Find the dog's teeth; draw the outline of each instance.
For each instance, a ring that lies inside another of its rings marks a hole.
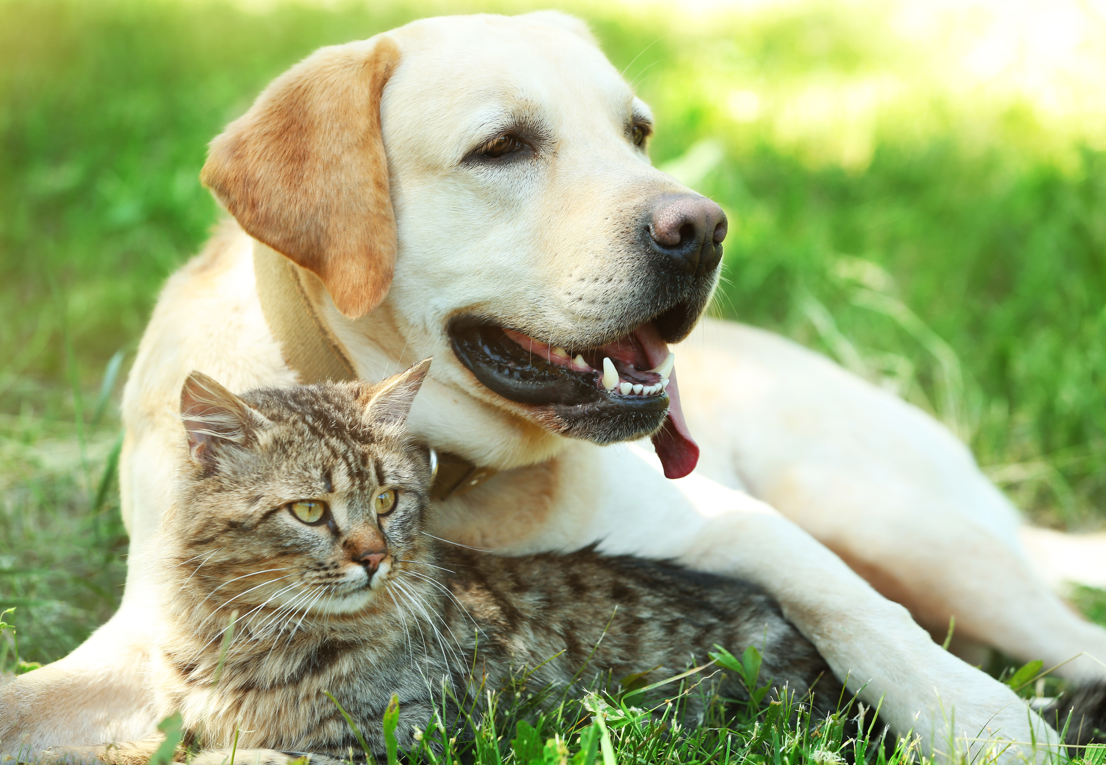
[[[644,388],[643,392],[647,395],[651,396],[656,394],[659,390],[659,384],[655,384]]]
[[[568,358],[568,355],[564,348],[556,347],[551,350],[551,354],[559,358]]]
[[[613,390],[618,384],[619,379],[617,371],[613,363],[608,357],[604,357],[603,362],[603,371],[602,381],[603,387],[607,390]]]
[[[620,392],[624,395],[629,395],[633,389],[634,386],[630,383],[626,382],[622,382],[620,386]]]
[[[576,365],[583,368],[587,368],[588,364],[582,356],[582,355],[578,354],[573,360]]]
[[[633,390],[634,394],[638,395],[642,394],[644,388],[644,384],[633,384]]]
[[[674,366],[675,358],[674,352],[670,352],[664,361],[655,368],[649,371],[657,373],[663,378],[667,378],[669,377]]]
[[[667,388],[669,384],[670,380],[667,376],[661,380],[660,386],[662,390]]]

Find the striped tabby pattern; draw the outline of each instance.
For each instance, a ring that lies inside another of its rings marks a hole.
[[[192,374],[181,397],[190,453],[171,512],[163,521],[158,565],[164,585],[164,633],[153,678],[162,714],[181,711],[188,745],[205,750],[198,762],[222,762],[238,734],[237,761],[285,762],[298,753],[312,753],[315,761],[361,753],[358,741],[327,692],[354,718],[376,757],[384,754],[382,715],[393,693],[400,701],[399,746],[412,747],[414,726],[424,730],[435,709],[443,709],[443,685],[458,699],[480,706],[479,688],[504,686],[521,669],[537,667],[527,682],[530,690],[551,686],[579,693],[601,677],[615,681],[639,672],[659,680],[702,662],[717,643],[737,653],[755,644],[765,657],[761,675],[802,694],[818,682],[817,706],[833,710],[843,690],[814,648],[785,621],[774,601],[749,584],[630,557],[606,557],[593,550],[509,558],[443,545],[423,532],[430,478],[426,453],[407,439],[404,420],[428,366],[426,362],[377,386],[351,383],[256,391],[237,397],[202,375]],[[100,759],[119,763],[146,762],[157,740],[98,751]],[[293,512],[302,500],[326,504],[325,516],[310,525]],[[741,684],[723,678],[722,694],[747,699]],[[395,503],[384,512],[382,496],[393,490]]]

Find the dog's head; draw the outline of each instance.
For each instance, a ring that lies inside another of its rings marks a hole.
[[[720,207],[651,167],[646,151],[653,117],[599,50],[582,23],[559,13],[540,13],[517,17],[479,16],[427,19],[365,41],[321,50],[275,81],[247,114],[214,141],[203,178],[248,233],[320,276],[337,308],[349,318],[386,309],[410,354],[438,357],[435,375],[494,406],[561,434],[605,444],[651,434],[669,477],[690,473],[698,454],[683,422],[668,344],[684,338],[704,311],[717,280],[727,220]]]

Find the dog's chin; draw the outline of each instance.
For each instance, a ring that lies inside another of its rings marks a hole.
[[[669,399],[666,395],[648,402],[650,406],[614,401],[601,401],[590,404],[580,404],[572,406],[554,405],[535,407],[531,416],[549,430],[571,438],[576,438],[603,445],[639,439],[653,434],[663,427],[668,413]]]

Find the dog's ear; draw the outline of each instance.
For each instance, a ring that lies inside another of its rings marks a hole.
[[[391,38],[379,35],[369,40],[321,49],[275,80],[259,97],[249,111],[213,140],[201,178],[247,233],[319,276],[338,308],[345,316],[358,317],[370,311],[382,301],[392,281],[396,252],[395,219],[390,199],[387,166],[381,132],[380,102],[384,86],[399,60],[399,49]]]

